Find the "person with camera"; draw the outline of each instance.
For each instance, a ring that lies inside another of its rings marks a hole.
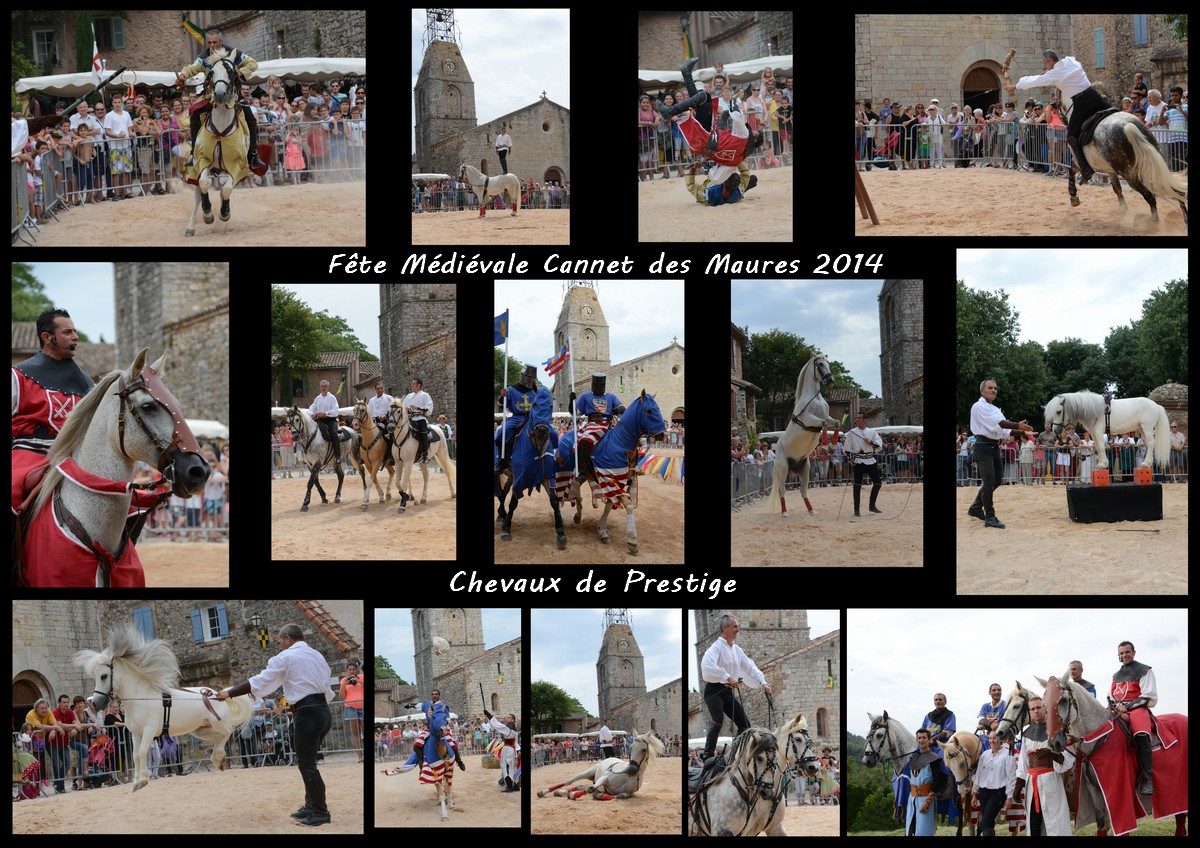
[[[362,741],[363,701],[363,681],[359,673],[359,665],[352,661],[347,664],[346,675],[339,680],[340,687],[336,700],[343,701],[343,719],[348,722],[351,732],[352,740],[359,762],[363,762]]]
[[[275,637],[280,652],[269,660],[265,669],[245,682],[218,692],[215,697],[220,700],[247,694],[262,697],[281,688],[294,713],[295,741],[299,769],[305,788],[305,802],[291,816],[305,826],[315,826],[330,823],[331,817],[326,802],[326,788],[316,764],[321,745],[333,722],[327,703],[334,698],[328,682],[332,674],[325,658],[305,642],[303,631],[297,624],[287,624],[280,629]]]

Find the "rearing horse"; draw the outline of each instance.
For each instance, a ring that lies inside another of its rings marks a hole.
[[[818,443],[822,430],[831,425],[836,428],[840,423],[830,417],[828,404],[821,394],[821,383],[830,387],[835,383],[827,360],[821,352],[815,352],[798,375],[794,410],[788,425],[777,444],[773,478],[773,492],[778,493],[783,517],[788,515],[785,499],[786,479],[789,471],[798,474],[802,497],[810,515],[816,515],[807,497],[809,470],[809,456]]]
[[[211,109],[201,128],[197,138],[192,140],[194,166],[187,171],[186,181],[196,187],[196,200],[184,236],[194,236],[196,209],[202,208],[206,225],[214,222],[209,192],[214,187],[218,189],[221,197],[220,217],[227,227],[230,216],[230,199],[235,185],[250,174],[247,158],[249,134],[243,111],[239,108],[236,70],[225,49],[211,52],[207,60],[203,60],[212,94]]]

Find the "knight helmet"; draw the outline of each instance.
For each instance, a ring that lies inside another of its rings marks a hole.
[[[537,373],[538,369],[536,365],[530,364],[526,364],[523,372],[518,380],[518,385],[527,391],[535,388],[537,384]]]
[[[606,382],[606,375],[602,373],[595,373],[591,375],[591,385],[590,390],[593,395],[602,396],[605,394]]]

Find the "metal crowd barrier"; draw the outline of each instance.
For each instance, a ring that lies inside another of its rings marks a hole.
[[[759,464],[752,462],[731,462],[731,506],[736,511],[758,498],[769,495],[773,484],[774,465],[777,459]],[[902,455],[894,452],[878,455],[882,480],[886,484],[921,482],[923,478],[923,452],[905,451]],[[824,460],[814,458],[809,461],[809,488],[844,486],[853,484],[853,466],[845,455]],[[798,488],[799,480],[795,473],[789,472],[785,484],[788,489]]]
[[[1041,459],[1035,457],[1029,461],[1021,460],[1017,451],[1001,450],[1002,471],[1000,483],[1018,485],[1061,485],[1091,482],[1091,472],[1095,467],[1094,448],[1082,448],[1077,446],[1066,450],[1044,447]],[[1107,450],[1110,475],[1114,482],[1130,482],[1133,478],[1133,469],[1140,466],[1146,455],[1146,445],[1111,445]],[[1186,483],[1188,479],[1188,450],[1186,446],[1178,457],[1173,457],[1166,467],[1154,463],[1154,478],[1156,482],[1171,483]],[[956,481],[958,486],[978,486],[982,482],[972,455],[964,456],[959,452],[956,456]],[[1060,466],[1058,459],[1060,455],[1066,455],[1068,462]]]
[[[674,177],[683,177],[695,158],[688,146],[681,138],[676,138],[672,130],[671,134],[652,132],[645,138],[638,138],[638,180],[663,177],[664,169]],[[792,143],[789,136],[781,132],[773,132],[768,128],[764,129],[764,143],[760,149],[746,159],[751,169],[756,170],[777,162],[786,167],[793,163]]]
[[[434,184],[412,183],[412,213],[439,212],[477,210],[479,206],[478,196],[473,189],[459,186],[457,181],[440,181]],[[521,209],[570,209],[570,188],[564,188],[539,186],[529,190],[526,181],[522,179]],[[508,208],[496,206],[496,198],[489,201],[489,209]]]

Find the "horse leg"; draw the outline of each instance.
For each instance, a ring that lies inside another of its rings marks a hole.
[[[502,530],[501,537],[502,541],[511,541],[511,527],[512,519],[520,499],[520,493],[514,489],[511,494],[510,507],[502,522]]]
[[[612,502],[606,499],[603,513],[599,521],[598,528],[598,532],[601,543],[606,544],[610,544],[610,539],[606,529],[607,520],[612,507]]]
[[[135,736],[135,743],[136,751],[134,765],[135,769],[133,793],[149,784],[147,764],[148,750],[155,736],[146,728],[139,736]]]
[[[456,498],[455,483],[456,476],[453,464],[450,460],[448,453],[448,446],[443,440],[441,449],[435,452],[435,459],[446,475],[450,488],[452,499]]]
[[[1137,179],[1136,175],[1133,175],[1128,178],[1131,187],[1135,189],[1146,201],[1150,207],[1152,220],[1157,223],[1159,219],[1158,217],[1156,200],[1152,192],[1149,191],[1141,181]]]
[[[1076,190],[1075,177],[1076,163],[1073,161],[1071,166],[1067,169],[1068,179],[1068,190],[1071,206],[1076,207],[1080,205]]]
[[[554,516],[558,548],[561,550],[566,548],[567,544],[567,539],[556,492],[551,488],[547,486],[547,493]]]
[[[363,462],[356,457],[356,467],[358,468],[359,474],[362,480],[363,490],[363,496],[361,505],[361,509],[365,512],[368,508],[369,500],[369,483],[366,470]],[[377,481],[375,486],[379,487]],[[382,494],[379,499],[382,501]]]
[[[310,475],[303,504],[301,508],[302,513],[308,511],[310,502],[312,489],[315,484],[320,492],[320,486],[317,480],[318,471],[314,469],[310,471]],[[324,501],[324,493],[321,491],[322,498]]]
[[[622,496],[621,501],[626,510],[627,530],[627,543],[630,554],[638,554],[638,548],[635,518],[635,508],[632,504],[632,498]]]
[[[232,176],[227,174],[222,174],[220,178],[220,193],[222,201],[219,214],[221,221],[227,223],[230,219],[230,204],[232,192],[234,187]]]
[[[201,194],[199,188],[195,186],[195,200],[192,212],[185,230],[185,237],[190,237],[195,235],[195,225],[196,213],[201,204]]]
[[[787,473],[787,462],[786,457],[779,456],[776,460],[773,471],[773,490],[779,497],[783,518],[788,516],[785,499],[785,493]]]
[[[510,217],[515,217],[519,211],[521,199],[521,195],[519,183],[513,199],[513,210]]]
[[[198,180],[198,190],[200,193],[200,200],[204,223],[209,224],[214,223],[214,220],[209,193],[212,183],[210,171],[206,168],[201,174]]]
[[[1124,198],[1120,183],[1119,175],[1115,173],[1109,175],[1111,179],[1112,185],[1119,202],[1119,212],[1123,213],[1128,210],[1128,206]]]
[[[1178,837],[1187,836],[1187,829],[1186,825],[1187,815],[1186,813],[1181,813],[1176,815],[1176,830],[1174,835]]]
[[[413,499],[409,491],[411,483],[412,461],[404,461],[404,468],[402,474],[402,479],[400,485],[400,498],[401,502],[398,508],[398,513],[402,513],[406,512],[408,500]],[[414,459],[415,457],[415,447],[414,449]]]
[[[420,501],[421,505],[427,503],[427,494],[429,473],[427,461],[423,461],[421,464],[421,469],[423,477],[423,492]]]
[[[334,500],[334,503],[340,503],[340,497],[344,481],[344,471],[341,462],[339,461],[334,464],[338,479],[338,485]]]

